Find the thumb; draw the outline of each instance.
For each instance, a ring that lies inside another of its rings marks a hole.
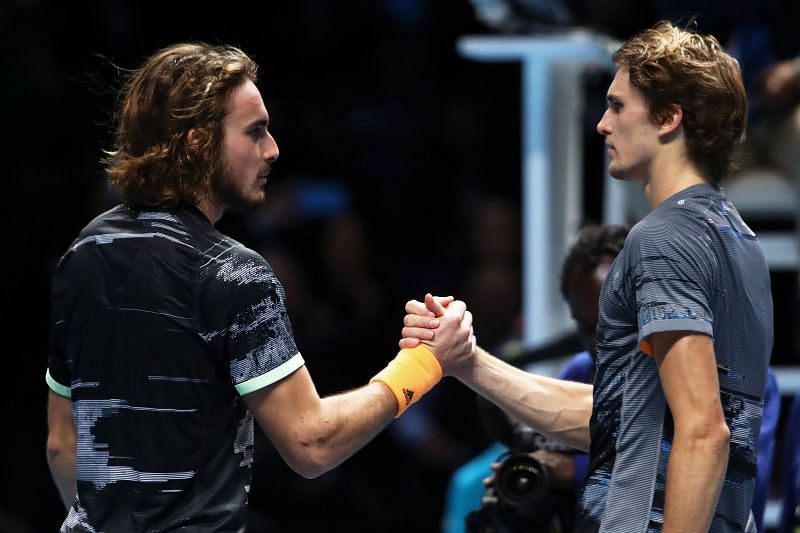
[[[426,307],[429,311],[433,312],[435,316],[443,316],[445,312],[445,307],[436,299],[429,293],[426,293],[425,298],[425,303]]]

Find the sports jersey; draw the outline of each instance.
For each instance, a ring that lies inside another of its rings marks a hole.
[[[292,337],[283,288],[264,258],[218,231],[196,207],[185,207],[172,211],[145,211],[137,214],[120,205],[89,222],[60,260],[53,278],[52,297],[51,352],[46,380],[53,391],[72,400],[72,415],[77,431],[77,493],[61,531],[158,531],[175,530],[244,531],[254,445],[254,419],[240,397],[286,377],[304,364]]]
[[[580,502],[578,532],[656,532],[662,528],[667,468],[673,436],[673,424],[654,359],[647,354],[651,334],[682,330],[711,336],[717,362],[722,408],[731,435],[727,470],[710,532],[756,531],[750,510],[755,482],[758,440],[767,370],[773,342],[770,280],[766,263],[756,237],[718,187],[702,183],[683,190],[658,205],[631,230],[604,283],[600,299],[589,472]]]

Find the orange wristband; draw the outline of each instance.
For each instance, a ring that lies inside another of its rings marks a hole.
[[[395,396],[398,404],[398,410],[395,418],[399,417],[408,407],[417,401],[442,378],[442,370],[438,361],[431,351],[422,345],[409,349],[402,349],[388,365],[371,379],[370,382],[379,381],[388,386]]]

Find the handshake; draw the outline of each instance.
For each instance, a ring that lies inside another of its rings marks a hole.
[[[443,375],[455,375],[469,368],[477,348],[472,326],[472,316],[465,303],[452,297],[434,297],[428,293],[422,302],[411,300],[405,305],[406,315],[404,319],[403,337],[399,342],[401,351],[389,364],[370,381],[380,381],[387,385],[397,399],[398,405],[397,417],[439,381]]]
[[[435,356],[442,368],[443,375],[453,375],[460,366],[466,366],[476,350],[476,341],[472,326],[472,314],[468,311],[464,302],[450,297],[434,297],[428,292],[424,302],[413,300],[407,302],[405,309],[404,326],[399,344],[401,349],[410,349],[422,345],[428,348]]]

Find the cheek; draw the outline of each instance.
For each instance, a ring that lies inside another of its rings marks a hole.
[[[239,168],[257,164],[258,158],[257,150],[254,150],[251,143],[230,141],[227,141],[224,146],[225,152],[225,158],[230,165]]]

